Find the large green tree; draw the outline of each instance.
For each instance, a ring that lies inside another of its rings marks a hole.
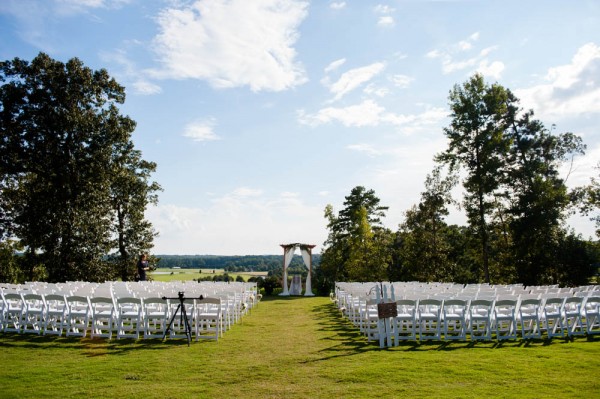
[[[361,186],[357,186],[351,190],[351,194],[345,197],[344,207],[336,216],[331,205],[326,206],[325,216],[328,221],[329,234],[322,251],[320,268],[326,281],[332,286],[334,281],[372,281],[385,279],[391,262],[391,232],[383,227],[382,220],[388,207],[380,206],[380,200],[373,190],[368,190]]]
[[[589,185],[584,187],[580,187],[574,190],[575,198],[579,203],[582,214],[590,216],[590,220],[595,222],[596,228],[596,235],[600,240],[600,163],[599,161],[595,168],[598,174],[598,177],[592,177]]]
[[[449,102],[451,113],[451,125],[443,130],[448,140],[448,148],[436,158],[454,168],[458,167],[465,171],[466,176],[462,184],[466,190],[464,205],[470,225],[476,230],[481,250],[481,262],[484,280],[490,283],[489,262],[490,239],[489,220],[494,208],[494,194],[498,191],[501,181],[498,176],[504,165],[510,142],[504,132],[514,118],[513,114],[517,109],[511,105],[517,101],[510,91],[497,84],[487,85],[481,75],[476,74],[462,85],[456,85],[450,93]]]
[[[510,218],[509,224],[512,237],[515,264],[519,282],[526,285],[558,283],[549,271],[556,268],[556,248],[561,246],[560,241],[564,239],[564,223],[567,207],[571,204],[566,185],[559,172],[559,168],[565,160],[578,154],[583,154],[585,148],[580,138],[571,133],[551,134],[540,121],[533,119],[533,111],[525,113],[512,123],[506,134],[511,140],[510,155],[507,162],[504,184]]]
[[[124,228],[117,227],[119,209],[127,214],[123,219],[141,227],[141,231],[148,231],[149,227],[143,219],[135,215],[148,200],[135,199],[139,195],[149,195],[157,188],[147,181],[148,173],[154,170],[153,164],[143,162],[139,154],[132,150],[131,137],[136,123],[128,117],[121,115],[117,106],[125,101],[125,91],[104,69],[93,71],[75,57],[64,64],[41,53],[30,62],[18,58],[0,63],[0,130],[2,137],[0,144],[0,174],[2,194],[0,220],[4,236],[18,237],[27,249],[30,257],[37,258],[46,267],[50,281],[81,280],[101,280],[115,277],[114,265],[103,260],[115,245],[115,238]],[[124,188],[145,184],[147,191]],[[152,234],[146,236],[145,249],[151,245]]]
[[[427,176],[425,183],[426,190],[421,193],[421,200],[419,204],[415,205],[405,213],[405,220],[400,226],[399,234],[401,241],[398,250],[400,264],[407,279],[423,281],[452,281],[456,266],[449,256],[451,252],[448,227],[444,219],[448,214],[448,206],[454,202],[451,196],[451,190],[456,184],[456,176],[451,174],[443,177],[441,167],[436,167],[432,173]]]
[[[116,238],[112,246],[116,251],[115,256],[110,258],[116,263],[119,276],[123,281],[132,280],[137,270],[135,266],[139,254],[148,252],[152,247],[153,239],[156,235],[150,222],[145,219],[145,210],[149,204],[156,204],[158,200],[156,193],[161,189],[157,182],[150,182],[150,174],[156,170],[156,164],[142,159],[141,152],[134,149],[132,143],[128,142],[124,147],[115,152],[111,166],[112,173],[111,177],[110,198],[113,215],[113,227],[112,236]]]
[[[466,192],[464,202],[473,238],[480,243],[480,257],[484,281],[489,282],[492,274],[496,282],[506,282],[515,279],[524,284],[560,283],[561,276],[568,276],[570,266],[556,263],[558,248],[575,248],[563,245],[568,236],[563,223],[570,200],[564,180],[560,177],[559,168],[565,160],[583,152],[585,148],[580,138],[570,133],[554,134],[539,121],[533,118],[533,111],[523,112],[519,107],[519,100],[507,89],[498,84],[487,84],[481,75],[474,75],[465,84],[455,86],[450,94],[451,124],[444,131],[449,140],[448,149],[436,157],[440,161],[462,169],[465,175],[463,183]]]

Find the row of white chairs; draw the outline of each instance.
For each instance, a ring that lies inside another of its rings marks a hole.
[[[80,284],[74,291],[62,292],[63,286],[56,292],[48,287],[17,287],[3,285],[0,289],[0,331],[7,332],[61,335],[87,337],[103,337],[111,339],[115,334],[117,338],[162,338],[169,327],[169,337],[187,337],[190,332],[199,340],[205,338],[217,340],[257,303],[256,284],[235,284],[235,289],[225,283],[211,284],[199,289],[200,284],[188,284],[184,282],[163,284],[147,284],[131,283],[136,288],[147,287],[134,293],[130,290],[107,289],[111,284]],[[190,331],[186,325],[181,311],[176,315],[177,307],[184,304]]]
[[[112,338],[115,333],[117,338],[159,338],[164,337],[167,327],[171,327],[169,337],[187,337],[187,327],[181,311],[176,316],[175,312],[180,304],[178,299],[120,297],[115,300],[109,297],[96,297],[26,294],[9,293],[3,296],[1,324],[3,332],[32,333],[47,335],[60,335],[85,337],[89,334],[91,338],[99,337]],[[197,340],[204,338],[218,339],[226,329],[226,309],[221,298],[209,297],[201,299],[183,299],[191,334],[195,335]]]
[[[600,333],[600,291],[589,290],[573,292],[555,293],[498,294],[493,297],[480,298],[476,295],[442,295],[438,292],[425,295],[423,291],[413,295],[372,283],[368,291],[361,290],[350,293],[345,288],[355,289],[357,284],[347,283],[338,283],[333,298],[344,315],[370,340],[379,340],[382,347],[396,345],[403,340],[492,340],[494,336],[497,340],[516,339],[520,337],[524,339],[541,338],[545,336],[549,338]],[[379,307],[381,303],[395,303],[397,316],[381,317]],[[362,288],[370,286],[362,284]]]

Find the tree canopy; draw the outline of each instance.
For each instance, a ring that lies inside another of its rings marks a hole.
[[[565,163],[586,150],[581,138],[571,133],[556,133],[534,118],[533,110],[524,111],[519,106],[519,101],[510,90],[496,83],[490,85],[477,73],[462,84],[454,86],[449,95],[450,123],[443,131],[447,139],[447,148],[435,157],[436,166],[426,180],[420,201],[405,212],[405,218],[395,234],[384,228],[382,223],[387,207],[381,207],[375,193],[360,186],[355,188],[344,202],[345,208],[336,216],[330,204],[325,211],[329,232],[321,260],[321,282],[330,287],[334,281],[356,281],[405,280],[503,283],[580,285],[587,284],[599,259],[599,243],[585,241],[568,229],[565,223],[566,217],[575,204],[586,214],[598,209],[598,182],[593,177],[591,185],[570,192],[558,169]],[[467,217],[467,226],[448,225],[445,219],[448,214],[448,206],[460,204]],[[464,191],[462,200],[453,199],[453,187],[459,182],[459,175]]]
[[[125,90],[103,69],[93,71],[76,58],[63,63],[41,53],[30,62],[19,59],[0,62],[0,129],[2,136],[0,143],[0,187],[2,194],[0,217],[0,232],[4,238],[18,238],[25,247],[30,272],[35,265],[42,265],[49,281],[62,281],[73,279],[96,281],[115,277],[117,270],[114,263],[106,261],[108,255],[117,250],[120,261],[130,264],[133,253],[151,248],[154,234],[151,225],[142,217],[146,204],[157,201],[154,193],[161,187],[148,179],[157,166],[143,159],[132,143],[131,136],[136,124],[131,118],[121,115],[117,106],[125,101]],[[128,273],[120,272],[121,277],[127,278]]]

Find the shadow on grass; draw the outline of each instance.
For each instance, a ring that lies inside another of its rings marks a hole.
[[[43,336],[28,334],[0,334],[0,348],[24,348],[32,350],[44,350],[51,349],[55,346],[62,349],[82,350],[87,357],[94,357],[110,355],[124,355],[132,351],[142,350],[164,350],[176,346],[187,345],[187,339],[177,339],[169,338],[164,341],[161,339],[132,339],[130,338],[117,340],[115,339],[108,340],[105,338],[92,338],[47,336]],[[193,342],[195,346],[205,341]]]
[[[316,359],[306,361],[305,363],[323,361],[335,358],[351,356],[379,349],[378,345],[374,345],[363,337],[359,330],[354,327],[349,321],[341,316],[339,310],[329,303],[311,308],[320,330],[325,335],[319,340],[331,342],[333,345],[319,351],[322,356]]]

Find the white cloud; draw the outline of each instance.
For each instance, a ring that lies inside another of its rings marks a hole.
[[[134,61],[131,60],[126,50],[122,49],[118,49],[112,52],[100,52],[100,57],[104,62],[116,64],[116,74],[124,83],[126,87],[132,86],[134,93],[142,95],[152,95],[162,93],[162,88],[158,85],[149,81],[145,76],[144,72],[139,70]],[[138,47],[141,43],[132,41],[128,43]]]
[[[505,68],[504,64],[502,62],[496,61],[490,63],[486,60],[482,60],[477,68],[477,72],[481,73],[482,75],[490,77],[496,79],[500,79],[501,75]]]
[[[470,50],[472,47],[472,43],[468,41],[462,41],[458,43],[458,48],[463,51]]]
[[[196,79],[207,80],[213,87],[222,88],[247,86],[254,91],[282,91],[305,83],[307,79],[303,68],[296,60],[296,52],[293,46],[298,38],[298,27],[307,15],[308,2],[304,1],[288,0],[256,0],[251,2],[244,0],[226,0],[197,1],[187,5],[173,6],[162,11],[157,18],[160,32],[154,39],[155,49],[163,66],[162,70],[152,71],[157,77],[181,79]]]
[[[155,84],[145,80],[138,80],[133,83],[134,91],[139,94],[146,95],[151,95],[158,94],[162,92],[162,88]]]
[[[456,57],[461,55],[474,49],[474,44],[479,38],[479,32],[475,32],[466,39],[449,46],[445,49],[435,49],[427,52],[425,56],[432,59],[440,59],[442,64],[442,70],[443,74],[447,74],[471,68],[471,72],[479,72],[486,76],[496,79],[499,79],[505,67],[504,63],[497,61],[491,61],[487,58],[497,47],[493,46],[482,49],[478,54],[468,58],[459,58],[457,61]]]
[[[395,9],[387,5],[379,4],[376,6],[375,6],[374,10],[376,13],[387,14],[392,13],[396,10]]]
[[[328,73],[337,69],[346,62],[346,59],[345,58],[341,58],[330,63],[324,70],[325,73]]]
[[[379,17],[377,24],[380,26],[387,27],[394,26],[395,22],[393,17],[388,15],[384,16]]]
[[[337,122],[348,127],[358,127],[377,126],[384,124],[395,126],[402,127],[404,133],[409,134],[419,131],[428,126],[439,124],[447,115],[447,110],[442,108],[427,108],[423,113],[412,115],[395,114],[386,111],[384,107],[378,105],[375,101],[368,99],[359,104],[341,108],[331,107],[324,108],[313,114],[308,114],[302,110],[298,112],[298,119],[299,123],[314,127],[330,123]]]
[[[393,75],[391,79],[395,86],[401,88],[408,88],[410,84],[415,79],[406,75],[398,74],[395,75]]]
[[[346,2],[344,1],[340,2],[333,2],[330,4],[330,8],[335,10],[339,10],[345,8],[346,6]]]
[[[579,48],[569,64],[554,67],[549,69],[544,78],[547,83],[520,90],[515,90],[515,94],[520,98],[522,106],[527,109],[531,108],[535,110],[536,114],[554,118],[559,117],[576,116],[584,114],[600,112],[600,46],[594,43],[589,43]]]
[[[377,126],[381,121],[385,109],[381,107],[371,100],[366,100],[359,104],[342,108],[328,107],[320,110],[315,114],[307,114],[302,111],[299,112],[298,119],[301,124],[305,124],[314,127],[335,121],[339,122],[348,127]]]
[[[395,25],[395,21],[393,17],[389,14],[395,13],[395,9],[387,5],[379,4],[374,8],[375,13],[382,14],[378,19],[377,25],[384,27],[390,27]]]
[[[375,85],[371,83],[371,84],[367,85],[363,91],[365,94],[372,95],[382,98],[386,96],[390,93],[390,90],[386,87],[378,87]]]
[[[104,1],[106,0],[56,0],[56,3],[60,5],[60,4],[73,7],[86,7],[95,8],[104,7],[106,2]]]
[[[185,126],[183,136],[189,138],[190,138],[194,141],[206,141],[219,140],[219,138],[214,132],[214,128],[216,125],[216,120],[212,118],[204,120],[197,121],[190,123]]]
[[[84,13],[91,9],[117,9],[127,4],[131,3],[132,0],[54,0],[56,14],[70,16],[76,14]]]
[[[377,156],[382,154],[383,153],[379,150],[375,149],[373,145],[362,143],[358,143],[360,144],[356,144],[348,145],[346,148],[353,151],[362,152],[372,157]]]
[[[337,82],[331,84],[330,91],[335,94],[334,101],[341,99],[345,95],[371,79],[385,69],[385,64],[381,62],[377,62],[363,67],[352,69],[341,75]]]

